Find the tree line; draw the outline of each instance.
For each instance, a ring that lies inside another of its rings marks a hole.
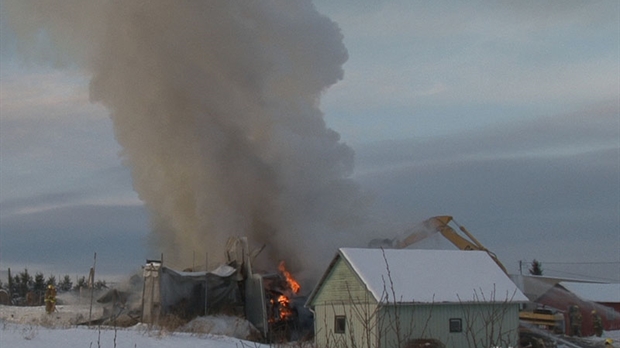
[[[69,275],[65,275],[59,281],[53,274],[46,278],[43,273],[37,272],[34,276],[30,274],[27,268],[17,274],[12,275],[9,267],[8,272],[8,283],[3,283],[0,279],[0,288],[8,293],[10,303],[16,305],[41,305],[46,290],[50,284],[56,288],[57,293],[62,293],[90,288],[86,276],[79,277],[75,283],[74,283]],[[94,289],[98,290],[107,288],[106,280],[97,280],[92,285]]]

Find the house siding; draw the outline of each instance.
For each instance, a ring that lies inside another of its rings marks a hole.
[[[442,304],[385,306],[381,307],[371,304],[342,304],[320,305],[315,307],[316,345],[321,348],[345,348],[356,347],[379,348],[395,348],[404,347],[415,339],[435,339],[441,342],[447,347],[459,348],[482,347],[518,347],[518,304]],[[336,316],[346,316],[346,329],[344,333],[334,333],[334,321]],[[450,332],[449,324],[450,319],[462,319],[462,332]]]
[[[414,339],[436,339],[451,348],[489,347],[518,347],[519,302],[488,303],[483,300],[473,303],[444,302],[428,303],[379,304],[345,258],[337,256],[311,298],[309,305],[314,309],[315,341],[317,348],[400,348],[410,346]],[[346,326],[344,332],[336,333],[335,319],[338,315],[346,318]],[[450,319],[461,319],[462,327],[461,332],[450,332]]]
[[[360,280],[347,263],[341,257],[335,264],[330,273],[325,280],[315,299],[314,303],[327,303],[358,302],[366,302],[370,300],[366,287]]]
[[[372,314],[377,310],[376,302],[350,267],[343,259],[337,260],[316,296],[313,302],[315,321],[315,335],[317,347],[377,347],[376,328],[375,318]],[[345,333],[334,333],[335,316],[344,316],[346,321]]]
[[[517,347],[519,320],[519,304],[485,304],[479,303],[477,304],[439,304],[386,306],[381,309],[379,318],[378,333],[380,337],[380,348],[402,347],[412,340],[420,338],[431,338],[439,340],[447,347],[461,348],[472,347],[491,347],[495,346],[504,347]],[[450,319],[461,319],[463,332],[450,332]]]
[[[357,347],[374,348],[378,347],[378,343],[376,315],[372,315],[377,311],[377,306],[369,303],[343,304],[316,305],[315,310],[315,342],[317,347],[328,348],[346,348]],[[345,332],[341,333],[335,333],[335,317],[342,316],[346,319]]]

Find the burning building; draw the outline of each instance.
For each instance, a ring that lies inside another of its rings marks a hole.
[[[220,255],[230,237],[244,235],[252,245],[265,245],[259,267],[269,270],[281,260],[305,279],[316,280],[337,246],[362,244],[368,237],[355,237],[374,228],[367,223],[368,200],[352,177],[355,153],[327,126],[319,102],[324,91],[344,77],[343,65],[349,57],[338,24],[318,12],[310,0],[242,1],[144,1],[66,0],[8,0],[2,3],[8,23],[20,41],[23,52],[33,58],[52,57],[54,65],[73,67],[89,79],[90,100],[108,109],[123,164],[131,170],[133,187],[149,212],[151,228],[151,248],[166,255],[166,264],[151,263],[145,267],[144,317],[149,318],[178,310],[179,299],[203,295],[202,302],[190,304],[206,313],[215,305],[210,282],[221,281],[221,288],[235,290],[244,301],[246,315],[265,333],[296,316],[298,289],[277,279],[286,273],[277,270],[278,278],[249,268],[249,253],[229,258],[229,265],[236,270],[232,275],[174,271],[192,264],[192,255]]]
[[[167,265],[181,269],[192,262],[192,252],[218,256],[230,236],[244,235],[252,244],[265,245],[263,269],[285,259],[293,270],[303,270],[318,278],[322,260],[328,260],[337,245],[351,244],[352,236],[363,230],[367,200],[351,177],[354,165],[354,151],[341,141],[338,133],[327,127],[320,105],[321,94],[344,77],[342,66],[348,58],[341,31],[336,23],[319,13],[310,0],[244,1],[148,1],[52,0],[43,2],[34,0],[3,1],[6,18],[19,40],[24,53],[34,58],[53,57],[55,65],[73,67],[90,79],[89,86],[90,99],[109,110],[122,161],[131,171],[133,186],[150,214],[152,249],[165,254]]]
[[[143,270],[144,281],[142,293],[142,321],[146,323],[157,323],[164,317],[172,315],[180,319],[188,320],[197,316],[223,314],[246,317],[260,332],[263,338],[270,342],[296,340],[312,334],[312,315],[303,306],[305,299],[300,293],[301,287],[286,268],[284,262],[280,262],[277,273],[265,273],[255,272],[252,268],[250,255],[246,238],[231,238],[228,243],[227,262],[214,270],[197,272],[193,271],[180,272],[167,267],[160,261],[148,261]]]

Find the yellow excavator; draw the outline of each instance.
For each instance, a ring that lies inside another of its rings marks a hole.
[[[423,223],[424,227],[427,231],[438,232],[454,245],[461,250],[472,250],[485,251],[507,275],[508,273],[504,265],[499,260],[495,254],[483,246],[465,227],[458,224],[454,220],[452,216],[435,216],[424,221]],[[414,232],[405,238],[396,248],[404,248],[417,242],[424,238],[428,237],[430,235],[422,235],[418,232]],[[453,222],[469,239],[464,238],[457,233],[448,223]]]
[[[505,267],[499,260],[495,254],[487,249],[464,227],[456,223],[452,216],[435,216],[424,221],[421,226],[409,231],[409,234],[403,240],[395,239],[378,239],[372,240],[369,244],[370,247],[381,247],[399,249],[405,248],[422,240],[429,237],[435,233],[439,233],[461,250],[472,250],[485,251],[507,275],[508,273]],[[453,222],[469,239],[467,239],[458,234],[448,223]]]
[[[464,227],[455,222],[452,216],[435,216],[424,221],[422,225],[410,230],[408,235],[402,239],[374,239],[369,244],[370,247],[378,247],[400,249],[405,248],[422,240],[429,237],[435,233],[439,233],[458,248],[461,250],[470,250],[485,251],[504,272],[508,276],[508,271],[495,254],[486,248]],[[547,310],[543,311],[535,310],[533,311],[521,311],[519,315],[521,321],[534,326],[547,329],[551,331],[563,330],[563,316],[560,314],[554,314]],[[467,238],[462,236],[448,224],[452,223],[458,227],[459,230],[465,234]]]

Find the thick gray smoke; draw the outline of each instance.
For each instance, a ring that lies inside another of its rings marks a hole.
[[[78,0],[38,1],[5,1],[2,5],[24,52],[78,67],[91,76],[90,91],[92,101],[103,104],[110,112],[124,163],[131,168],[135,189],[151,213],[155,250],[163,252],[167,263],[180,267],[190,266],[194,255],[208,255],[216,259],[224,254],[223,248],[229,236],[248,236],[253,246],[265,244],[268,263],[283,259],[295,270],[326,263],[338,246],[356,244],[356,238],[350,231],[360,231],[365,203],[357,185],[349,179],[353,169],[353,151],[340,141],[338,133],[326,127],[319,105],[320,94],[343,77],[342,65],[348,57],[338,25],[317,12],[311,2],[303,0],[255,1],[154,1]]]

